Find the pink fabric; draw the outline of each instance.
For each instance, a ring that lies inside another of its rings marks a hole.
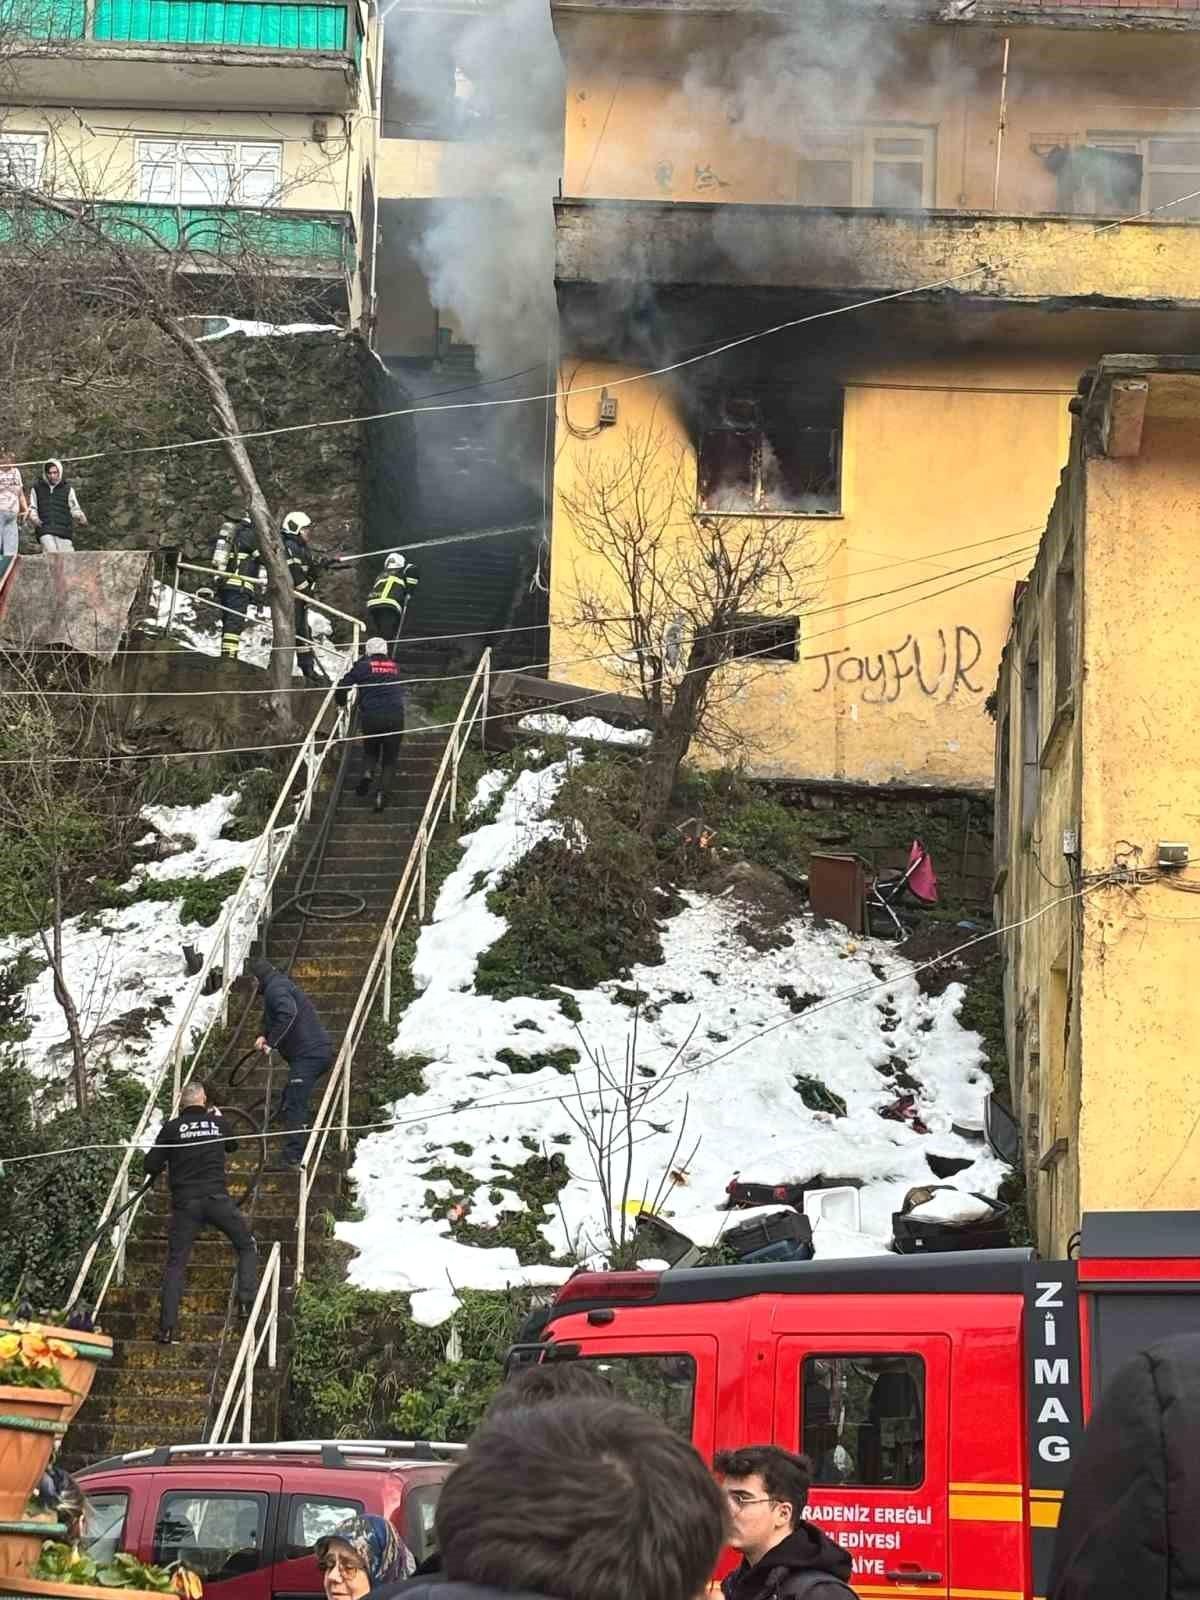
[[[916,897],[930,904],[936,903],[939,897],[938,883],[930,857],[921,840],[914,840],[910,851],[909,862],[910,868],[917,863],[908,880],[909,888]]]

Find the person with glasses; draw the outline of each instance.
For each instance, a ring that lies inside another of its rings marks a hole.
[[[416,1570],[413,1557],[387,1520],[376,1515],[362,1515],[349,1520],[318,1540],[316,1546],[318,1566],[322,1576],[326,1600],[360,1600],[374,1587],[407,1579]]]
[[[725,1600],[854,1600],[849,1583],[852,1566],[851,1555],[803,1517],[812,1480],[812,1465],[808,1458],[769,1444],[716,1453],[714,1467],[721,1480],[731,1526],[727,1544],[742,1555],[741,1565],[721,1582]]]

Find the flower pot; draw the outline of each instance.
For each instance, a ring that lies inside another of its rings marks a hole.
[[[22,1575],[36,1563],[45,1539],[61,1540],[66,1536],[67,1528],[52,1516],[48,1519],[0,1523],[0,1586],[6,1578]]]
[[[7,1600],[11,1596],[50,1596],[61,1597],[65,1600],[118,1600],[167,1600],[171,1598],[157,1591],[146,1591],[129,1588],[114,1589],[110,1587],[70,1584],[64,1582],[33,1579],[21,1574],[13,1577],[0,1577],[0,1600]]]
[[[67,1430],[67,1413],[74,1407],[75,1396],[64,1390],[0,1386],[0,1521],[15,1522],[23,1519],[27,1500],[46,1468],[55,1444]]]
[[[64,1341],[75,1347],[77,1354],[75,1358],[56,1357],[56,1363],[63,1376],[65,1388],[73,1392],[72,1404],[66,1416],[66,1421],[71,1421],[91,1390],[97,1363],[111,1361],[113,1356],[113,1341],[111,1336],[94,1332],[78,1332],[68,1328],[39,1323],[23,1324],[0,1318],[0,1332],[35,1332],[44,1337]]]

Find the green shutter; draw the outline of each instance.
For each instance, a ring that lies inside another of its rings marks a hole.
[[[85,25],[84,0],[0,0],[0,34],[47,41],[78,39],[84,37]]]
[[[93,36],[102,41],[226,46],[287,50],[343,51],[346,46],[348,14],[345,4],[286,4],[271,0],[95,0]],[[19,4],[26,9],[78,9],[82,33],[83,0],[0,0],[0,16],[5,5]]]

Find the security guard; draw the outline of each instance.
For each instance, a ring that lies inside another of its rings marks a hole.
[[[383,572],[372,587],[368,600],[368,618],[373,633],[385,640],[389,654],[394,654],[394,647],[402,629],[408,604],[419,583],[419,577],[416,570],[401,553],[396,552],[386,556]]]
[[[315,684],[327,685],[329,680],[316,661],[313,648],[306,600],[315,593],[320,560],[307,542],[306,533],[311,526],[311,518],[304,511],[292,511],[283,518],[281,530],[294,598],[294,614],[297,643],[296,659],[306,680]]]
[[[217,1108],[208,1108],[206,1091],[202,1083],[191,1081],[182,1088],[179,1116],[164,1122],[154,1146],[143,1157],[145,1175],[153,1178],[166,1167],[169,1175],[172,1208],[163,1280],[158,1342],[173,1344],[188,1263],[196,1238],[206,1225],[222,1230],[237,1252],[237,1294],[240,1313],[245,1317],[252,1308],[257,1286],[257,1246],[249,1225],[226,1190],[225,1155],[237,1149],[236,1141],[228,1138],[228,1127]]]
[[[216,582],[216,599],[222,610],[222,658],[238,659],[240,639],[251,601],[262,586],[263,568],[257,535],[250,517],[244,516],[236,523],[223,526],[214,544],[213,565],[220,575]]]

